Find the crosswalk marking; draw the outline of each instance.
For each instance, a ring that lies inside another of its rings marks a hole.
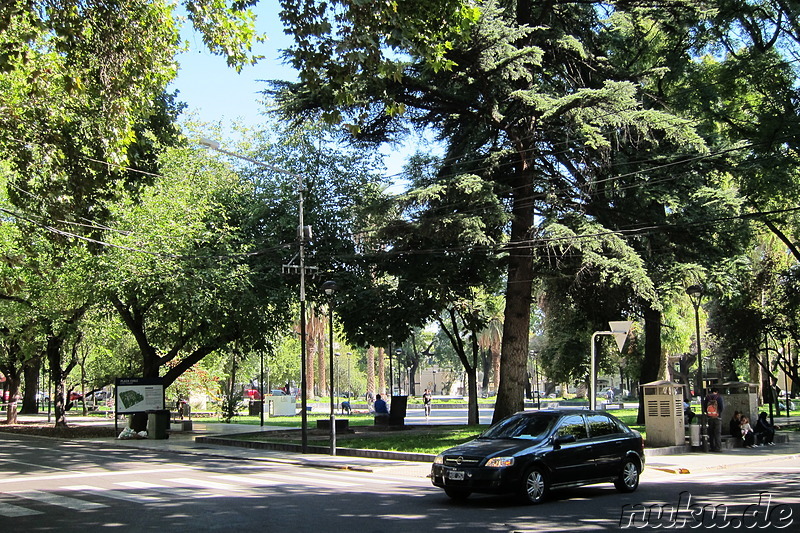
[[[120,482],[116,484],[132,488],[144,489],[161,493],[173,496],[178,496],[188,498],[207,498],[218,497],[219,495],[206,491],[189,489],[178,487],[172,487],[145,482],[131,481],[133,482]]]
[[[297,475],[285,475],[271,473],[255,474],[255,477],[280,480],[292,485],[301,484],[316,486],[345,488],[361,486],[359,483],[345,482],[320,479],[313,477],[308,477]]]
[[[94,502],[86,501],[57,494],[35,490],[27,490],[25,491],[17,491],[9,492],[8,494],[23,498],[80,511],[86,510],[104,508],[108,506]]]
[[[245,484],[259,486],[272,486],[285,484],[283,481],[258,478],[248,475],[221,474],[212,476],[213,478],[234,483]]]
[[[108,498],[144,504],[156,503],[160,501],[159,498],[142,494],[136,494],[117,490],[98,487],[87,485],[75,485],[71,486],[60,487],[65,490],[85,492]]]
[[[234,492],[242,492],[242,490],[231,484],[219,483],[213,481],[188,478],[171,478],[166,480],[170,482],[197,487],[229,491]]]
[[[44,514],[42,512],[2,502],[0,502],[0,516],[12,518],[11,517],[31,516],[32,515]]]

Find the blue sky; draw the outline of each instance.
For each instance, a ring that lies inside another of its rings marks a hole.
[[[180,69],[172,88],[179,90],[179,99],[189,105],[187,111],[196,113],[199,119],[205,122],[226,122],[240,119],[249,125],[259,122],[259,113],[263,111],[258,92],[267,86],[257,80],[270,79],[296,80],[296,73],[280,61],[280,49],[288,47],[291,43],[290,37],[283,34],[281,25],[276,9],[269,9],[262,4],[258,8],[257,31],[267,35],[269,39],[264,43],[256,44],[254,52],[265,57],[257,65],[244,67],[240,73],[228,67],[224,59],[208,52],[200,37],[189,28],[184,30],[183,37],[189,42],[189,50],[179,56]]]
[[[205,47],[200,36],[196,34],[188,27],[184,29],[183,38],[189,42],[189,49],[178,57],[180,67],[177,78],[170,87],[179,91],[178,99],[188,105],[186,112],[195,114],[197,119],[210,124],[221,123],[224,131],[231,122],[241,122],[246,125],[259,124],[264,107],[260,103],[261,98],[260,91],[266,88],[266,84],[257,80],[269,79],[296,80],[296,72],[290,67],[283,64],[280,58],[280,51],[291,46],[291,37],[284,34],[277,8],[272,7],[272,3],[262,2],[256,6],[258,32],[267,35],[268,41],[255,45],[254,53],[265,57],[257,65],[244,67],[240,73],[228,67],[223,57],[211,55]],[[387,146],[382,152],[386,155],[387,176],[393,176],[399,173],[406,158],[419,145],[411,140],[406,146],[396,147]],[[225,139],[215,139],[224,144]]]

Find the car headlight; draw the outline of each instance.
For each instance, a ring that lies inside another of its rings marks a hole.
[[[443,464],[444,460],[444,456],[440,454],[436,456],[433,462],[435,464]]]
[[[485,466],[488,467],[499,468],[512,466],[514,463],[514,457],[495,457],[488,460]]]

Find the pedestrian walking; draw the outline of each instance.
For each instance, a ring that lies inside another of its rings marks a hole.
[[[423,400],[425,416],[427,419],[430,415],[431,411],[431,404],[432,398],[429,389],[425,389],[423,396]]]
[[[714,387],[711,391],[704,399],[703,403],[704,411],[707,417],[708,423],[709,450],[713,452],[721,452],[721,419],[724,409],[724,404],[718,389]]]

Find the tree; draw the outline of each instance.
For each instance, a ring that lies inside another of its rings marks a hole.
[[[498,419],[523,408],[533,273],[531,238],[537,205],[542,216],[583,209],[581,198],[592,190],[594,175],[588,153],[611,152],[615,144],[627,140],[616,132],[636,131],[652,140],[660,139],[674,143],[701,144],[689,124],[662,110],[641,108],[642,98],[631,72],[614,72],[606,58],[616,45],[618,19],[603,16],[593,5],[484,2],[476,23],[459,27],[448,35],[449,50],[444,56],[455,68],[436,68],[409,46],[397,59],[393,67],[362,64],[364,75],[350,73],[349,98],[331,99],[343,86],[333,65],[315,71],[316,84],[285,92],[282,102],[288,114],[318,109],[337,112],[358,126],[352,128],[361,138],[384,139],[402,123],[437,128],[449,149],[446,171],[450,176],[477,167],[483,175],[499,182],[498,194],[506,197],[511,215],[510,242],[506,248],[507,282],[500,387],[494,416]],[[306,57],[312,65],[318,51],[328,48],[331,40],[303,33],[302,42],[294,49],[294,63],[305,71]],[[380,68],[385,76],[370,81],[371,68]],[[347,50],[361,50],[350,42],[340,43]]]
[[[153,187],[144,191],[139,202],[123,202],[115,206],[114,216],[120,229],[108,237],[114,249],[106,254],[107,293],[119,317],[135,338],[141,352],[143,377],[159,376],[161,367],[173,362],[162,376],[167,386],[207,355],[237,340],[245,344],[258,346],[264,343],[264,332],[283,327],[288,317],[289,286],[280,277],[282,228],[263,228],[261,219],[254,218],[255,206],[268,198],[254,194],[252,183],[242,181],[236,174],[188,149],[167,150],[162,160],[162,172]]]

